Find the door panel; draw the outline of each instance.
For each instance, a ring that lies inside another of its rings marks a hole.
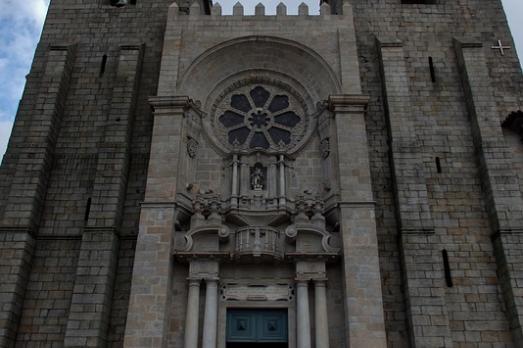
[[[287,309],[279,310],[281,309],[230,309],[227,313],[227,343],[241,342],[243,343],[280,342],[285,343],[288,339]],[[252,345],[252,347],[258,347],[258,345]],[[231,347],[228,343],[227,347]],[[259,347],[266,347],[264,345]]]

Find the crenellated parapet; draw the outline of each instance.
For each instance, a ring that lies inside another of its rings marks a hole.
[[[189,7],[181,6],[176,2],[171,5],[169,11],[170,17],[181,16],[197,17],[201,16],[214,17],[275,17],[279,18],[284,17],[304,17],[313,18],[334,16],[338,16],[338,14],[334,13],[330,6],[327,2],[323,2],[320,7],[319,13],[317,14],[310,13],[309,6],[302,2],[298,7],[297,15],[288,15],[287,6],[283,3],[279,3],[276,8],[276,13],[270,15],[266,14],[266,8],[262,3],[258,3],[255,7],[253,15],[246,15],[244,7],[242,3],[238,1],[233,7],[232,15],[224,15],[220,3],[216,2],[210,7],[210,11],[208,11],[200,5],[198,1],[194,1]],[[343,5],[343,13],[345,14],[350,12],[351,8],[350,4]]]

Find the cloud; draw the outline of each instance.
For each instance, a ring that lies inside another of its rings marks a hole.
[[[13,121],[0,121],[0,159],[2,158],[5,153],[7,147],[9,136],[10,136],[13,125]]]
[[[3,0],[0,15],[0,159],[5,152],[13,124],[14,117],[25,85],[25,77],[29,70],[33,56],[46,15],[49,0],[30,0],[26,1],[16,0]]]
[[[12,0],[4,0],[0,14],[0,115],[3,115],[2,121],[6,117],[11,118],[13,117],[25,84],[25,75],[28,73],[40,32],[44,22],[49,0],[32,0],[28,1]]]

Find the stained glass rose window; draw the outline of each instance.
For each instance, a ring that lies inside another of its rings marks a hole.
[[[287,93],[267,86],[255,85],[232,93],[229,98],[225,98],[217,115],[217,121],[224,131],[227,142],[231,147],[249,149],[279,149],[287,147],[296,141],[297,135],[301,134],[304,128],[302,116],[299,111],[298,103]]]

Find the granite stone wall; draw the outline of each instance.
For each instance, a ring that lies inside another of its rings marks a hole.
[[[514,225],[513,234],[500,235],[493,225],[480,149],[462,81],[463,72],[453,40],[481,44],[486,74],[483,78],[491,87],[489,119],[495,125],[523,106],[523,78],[514,47],[502,54],[491,48],[498,41],[514,46],[500,1],[468,0],[438,0],[433,4],[402,4],[400,0],[352,0],[361,80],[355,82],[370,99],[365,119],[375,208],[385,323],[388,347],[416,346],[417,338],[446,336],[426,328],[446,326],[449,331],[445,346],[464,347],[512,347],[521,341],[520,280],[521,252],[521,226]],[[157,95],[160,65],[169,0],[137,1],[136,5],[119,8],[109,6],[109,0],[53,0],[19,108],[11,140],[0,170],[0,343],[1,347],[63,346],[72,299],[84,229],[94,201],[118,213],[114,226],[119,248],[108,248],[115,260],[110,279],[111,289],[102,305],[109,319],[102,345],[123,347],[141,202],[144,198],[152,128],[152,113],[148,98]],[[424,186],[432,227],[428,236],[403,236],[398,215],[397,184],[393,148],[395,131],[386,123],[390,114],[383,91],[386,84],[382,68],[383,58],[375,41],[400,43],[402,50],[396,58],[404,65],[405,86],[409,99],[409,134],[417,145],[418,161],[423,173],[422,182],[412,183]],[[115,90],[121,46],[143,46],[143,56],[132,114],[129,148],[123,158],[114,157],[115,163],[126,162],[121,198],[93,196],[93,187],[103,174],[96,171],[105,130],[119,120],[109,118]],[[318,20],[298,27],[280,26],[282,38],[298,37],[318,49],[334,65],[343,66],[333,53],[337,47],[321,41],[321,35],[329,35]],[[290,187],[303,187],[320,179],[317,144],[311,144],[294,164],[297,179]],[[212,174],[225,166],[212,149],[203,147],[196,177],[203,187],[221,188],[225,183]],[[505,130],[507,156],[501,160],[519,176],[519,196],[523,190],[522,161],[523,145],[518,136]],[[185,38],[206,41],[206,46],[187,55],[179,64],[186,69],[203,50],[220,43],[220,37],[201,31],[207,28],[195,21]],[[183,303],[171,303],[169,344],[180,346],[185,311]],[[329,311],[343,304],[341,270],[333,266],[329,295]],[[174,276],[172,292],[179,298],[185,298],[184,269]],[[339,322],[332,323],[331,340],[336,347],[348,340]],[[442,250],[448,251],[452,285],[445,284]],[[408,261],[414,250],[423,262],[414,275]],[[423,341],[429,346],[439,346],[440,341]],[[332,10],[342,13],[341,1]],[[425,282],[436,277],[438,286]],[[433,61],[432,77],[428,57]],[[250,36],[261,32],[251,29]],[[256,25],[264,26],[263,17]],[[183,42],[176,49],[183,50]]]

